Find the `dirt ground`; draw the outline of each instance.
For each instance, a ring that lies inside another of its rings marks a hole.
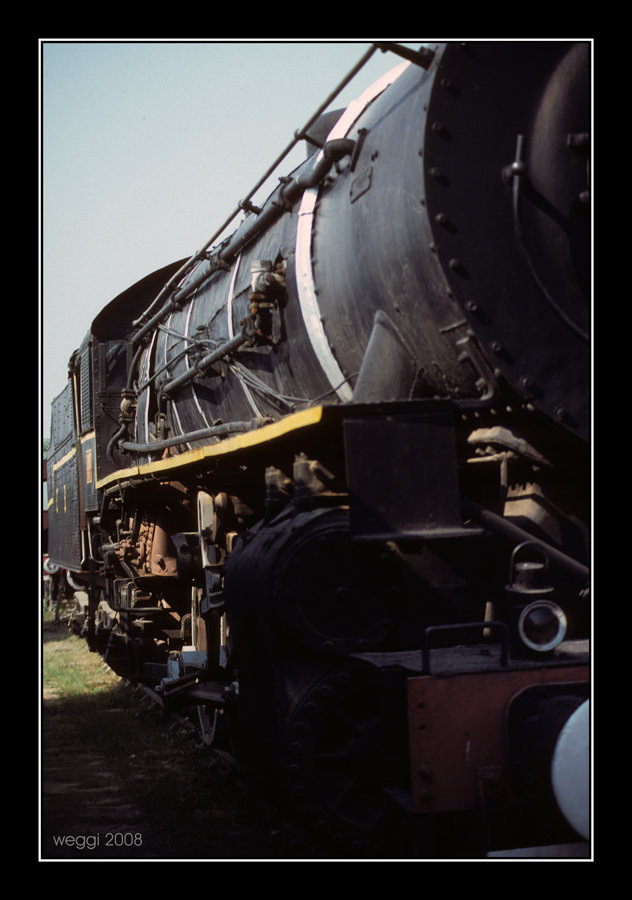
[[[58,696],[46,688],[41,709],[41,786],[40,791],[41,861],[136,860],[172,861],[179,860],[258,860],[299,859],[311,854],[278,814],[239,777],[225,755],[202,744],[191,731],[171,722],[138,691],[105,670],[112,683],[96,696]]]

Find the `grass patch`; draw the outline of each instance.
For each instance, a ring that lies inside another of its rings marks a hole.
[[[113,673],[105,668],[102,658],[98,655],[89,652],[85,641],[70,631],[64,623],[45,619],[43,624],[42,683],[44,698],[53,697],[65,698],[97,694],[110,689],[117,680]]]
[[[81,745],[90,744],[115,760],[122,758],[126,760],[144,755],[148,747],[155,747],[158,740],[169,742],[161,711],[150,703],[140,689],[116,675],[105,663],[98,653],[90,652],[86,641],[69,630],[65,624],[45,619],[43,625],[42,680],[44,715],[72,721],[75,741]]]
[[[90,652],[86,642],[47,615],[42,627],[42,718],[43,784],[48,806],[43,825],[44,845],[50,850],[51,835],[132,829],[143,836],[142,848],[131,847],[127,854],[155,858],[285,858],[288,854],[283,832],[268,828],[268,805],[222,770],[221,757],[193,737],[191,731],[174,724],[160,709],[149,701],[144,692],[112,673],[98,654]],[[106,797],[119,798],[124,807],[135,810],[132,826],[102,817]],[[62,784],[72,782],[68,791]],[[99,772],[97,780],[90,773]]]

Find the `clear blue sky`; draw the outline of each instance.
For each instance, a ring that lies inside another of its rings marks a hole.
[[[64,387],[68,361],[100,309],[123,290],[154,270],[193,253],[203,246],[322,102],[371,45],[371,40],[309,39],[200,42],[41,39],[41,141],[42,289],[41,304],[43,437],[49,434],[50,402]],[[333,106],[341,107],[360,94],[374,79],[402,61],[379,50]],[[304,155],[303,149],[276,173],[285,175]],[[416,48],[422,39],[394,39]],[[276,178],[258,196],[263,200],[276,182]]]

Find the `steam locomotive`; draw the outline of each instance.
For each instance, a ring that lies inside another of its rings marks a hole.
[[[478,41],[424,45],[372,44],[352,74],[375,52],[394,53],[394,68],[342,111],[323,105],[294,138],[307,146],[305,160],[280,181],[260,208],[249,197],[238,206],[241,221],[227,239],[216,235],[196,254],[149,275],[106,305],[70,361],[67,385],[53,403],[49,473],[49,553],[51,562],[71,573],[75,589],[75,626],[115,672],[146,687],[167,709],[188,710],[208,743],[226,740],[240,767],[274,790],[305,828],[359,852],[435,858],[585,854],[590,841],[590,728],[591,202],[590,198],[591,50],[589,42]]]

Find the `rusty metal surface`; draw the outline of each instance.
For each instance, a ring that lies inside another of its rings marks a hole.
[[[408,685],[411,764],[411,779],[414,812],[421,813],[471,809],[476,807],[480,792],[490,785],[500,792],[509,793],[505,733],[505,717],[510,700],[526,687],[539,684],[586,682],[589,677],[587,666],[548,669],[478,672],[448,676],[422,676],[409,679]]]

